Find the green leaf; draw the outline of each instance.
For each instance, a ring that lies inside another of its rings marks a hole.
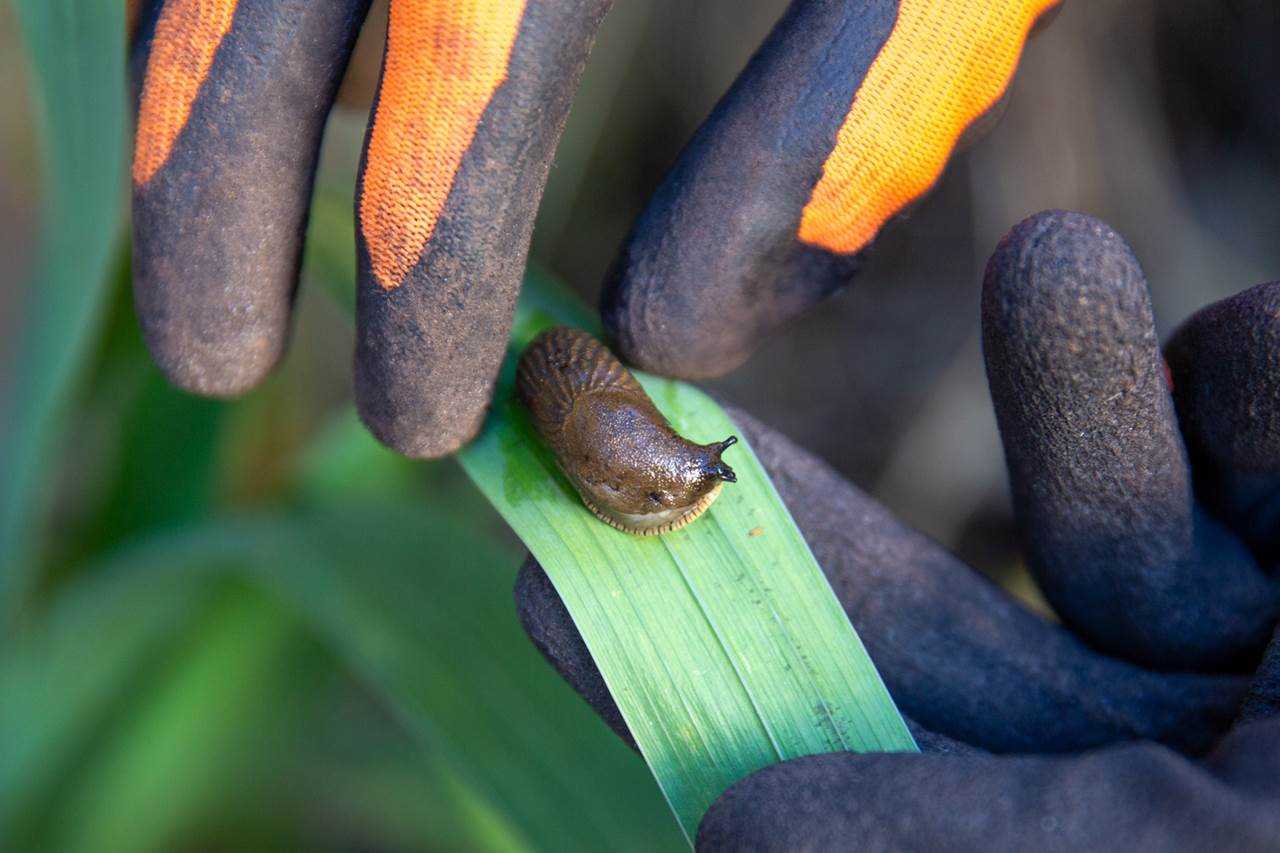
[[[631,537],[602,524],[587,511],[536,435],[513,395],[514,355],[542,329],[562,322],[599,333],[597,321],[567,289],[545,273],[533,268],[526,277],[512,328],[513,352],[502,369],[491,413],[480,436],[458,455],[464,469],[546,570],[574,620],[687,839],[692,839],[707,808],[729,786],[759,768],[790,758],[830,751],[913,751],[917,748],[883,683],[771,481],[746,441],[733,448],[731,461],[738,476],[701,520],[680,531],[654,538]],[[738,432],[721,407],[687,384],[636,373],[658,406],[679,432],[700,443]]]
[[[62,412],[99,327],[113,245],[118,237],[125,163],[126,103],[124,40],[124,3],[119,0],[15,0],[16,13],[31,60],[34,108],[38,116],[45,164],[40,260],[29,292],[17,303],[26,307],[13,371],[15,385],[0,426],[0,558],[0,624],[13,617],[35,573],[32,552],[38,510],[45,504],[49,452],[57,446]]]
[[[259,536],[252,545],[256,572],[284,599],[296,604],[369,682],[385,690],[404,725],[440,760],[445,760],[540,849],[594,849],[606,838],[613,849],[647,849],[671,844],[662,830],[661,806],[634,757],[563,684],[552,678],[513,617],[510,592],[520,555],[514,547],[466,533],[439,506],[421,510],[376,504],[360,509],[345,508],[270,539]]]
[[[469,532],[451,519],[440,495],[440,507],[375,502],[210,524],[149,539],[87,569],[59,601],[47,628],[32,632],[0,658],[0,743],[5,755],[0,783],[0,846],[17,819],[62,778],[111,705],[107,681],[118,691],[130,689],[139,660],[229,577],[248,581],[300,616],[303,622],[380,696],[433,763],[448,770],[452,799],[486,822],[474,829],[503,848],[597,849],[605,838],[611,850],[673,849],[679,839],[664,817],[662,804],[639,762],[546,667],[512,618],[510,592],[520,554],[514,544]],[[136,774],[137,791],[113,796],[141,820],[143,796],[174,778],[174,766],[150,750],[144,728],[124,735],[139,751],[117,751],[105,767],[113,779],[128,780],[130,766],[148,771]],[[160,695],[150,714],[168,743],[190,736],[179,711],[206,681],[183,681]],[[270,629],[250,613],[255,628],[224,647],[236,670],[262,676],[259,662],[233,654],[240,646],[272,648],[251,638]],[[80,683],[75,665],[89,648],[113,665],[109,677],[94,666],[92,690]],[[78,797],[71,819],[87,813],[116,833],[128,820],[108,821],[101,809],[85,812]],[[115,654],[113,639],[122,632],[126,641]],[[67,826],[61,831],[77,837],[86,829]]]
[[[116,540],[124,540],[146,530],[194,520],[206,514],[212,501],[219,462],[218,440],[224,406],[219,402],[188,394],[171,386],[157,371],[148,370],[137,398],[122,424],[120,447],[120,468],[106,502],[103,518],[97,523]]]
[[[514,356],[504,366],[491,414],[479,438],[459,454],[464,469],[543,565],[573,617],[687,838],[692,838],[704,811],[727,787],[757,769],[788,758],[834,750],[915,751],[915,744],[873,665],[766,473],[745,441],[730,452],[739,483],[727,486],[706,516],[684,530],[655,539],[635,538],[610,529],[587,512],[512,399]],[[512,345],[518,351],[543,327],[564,323],[599,333],[598,319],[552,277],[533,267],[526,276],[513,326]],[[655,402],[677,429],[694,440],[706,441],[737,432],[723,410],[703,394],[681,383],[640,375]],[[328,269],[318,256],[312,269],[330,288],[346,286],[340,267]]]
[[[268,733],[281,726],[301,678],[295,648],[300,645],[297,619],[270,600],[240,584],[223,584],[168,643],[147,689],[126,698],[111,731],[96,738],[88,754],[62,782],[68,791],[56,814],[40,827],[34,847],[72,851],[118,850],[143,851],[173,849],[176,840],[216,804],[220,794],[271,769],[261,765],[270,745]]]
[[[414,499],[415,484],[421,480],[421,467],[376,442],[360,422],[354,408],[348,408],[331,420],[309,444],[302,454],[297,466],[297,489],[305,499],[312,503],[326,503],[335,495],[348,501],[360,497]]]
[[[491,415],[478,439],[460,453],[463,466],[544,567],[581,632],[641,750],[687,836],[692,839],[705,809],[732,783],[771,763],[827,751],[904,751],[916,749],[905,724],[803,538],[751,448],[742,442],[730,454],[739,482],[727,485],[706,516],[684,529],[658,537],[636,537],[616,531],[594,518],[558,469],[513,395],[514,354],[504,368]],[[690,385],[636,373],[650,395],[678,431],[699,443],[739,432],[719,405]],[[515,328],[521,345],[550,321],[575,321],[575,313],[559,311],[556,295],[531,276]]]
[[[122,692],[135,687],[137,674],[198,611],[209,590],[209,584],[152,577],[144,584],[126,583],[90,576],[63,594],[38,627],[25,631],[4,646],[0,664],[0,760],[0,847],[11,846],[16,826],[28,822],[30,813],[53,788],[69,776],[87,746],[92,743]],[[86,665],[86,655],[92,654],[92,665]]]

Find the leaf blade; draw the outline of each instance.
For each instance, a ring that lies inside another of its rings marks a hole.
[[[134,633],[143,625],[145,643],[156,644],[227,578],[250,582],[288,607],[367,684],[387,699],[389,710],[432,762],[439,763],[489,815],[502,816],[502,837],[531,849],[596,849],[606,837],[612,850],[674,850],[680,844],[634,755],[604,727],[594,726],[590,710],[545,668],[511,616],[510,588],[519,554],[511,546],[462,530],[437,508],[367,502],[214,522],[152,535],[96,563],[56,604],[61,631],[32,631],[21,648],[0,651],[0,693],[18,700],[0,704],[0,745],[10,745],[14,763],[0,762],[0,840],[48,786],[30,787],[33,772],[54,780],[115,690],[129,689],[128,674],[104,672],[88,694],[76,677],[74,662],[104,625]],[[147,649],[132,640],[124,650],[133,664]],[[38,712],[47,706],[60,709],[51,721]],[[50,662],[64,661],[49,683]],[[30,689],[32,683],[57,693],[44,695]]]
[[[0,440],[0,562],[0,624],[14,616],[34,574],[33,546],[35,521],[46,498],[44,465],[60,431],[60,417],[100,325],[112,250],[119,235],[126,143],[124,28],[124,4],[116,0],[14,0],[17,17],[30,58],[34,107],[39,115],[46,158],[40,256],[15,358],[14,383]]]
[[[512,392],[513,364],[507,359],[490,418],[480,436],[459,455],[463,467],[542,564],[563,599],[687,838],[691,840],[706,809],[733,782],[776,761],[825,751],[914,750],[915,745],[893,702],[766,472],[745,441],[735,448],[733,463],[739,482],[726,488],[704,517],[688,527],[660,537],[631,537],[598,522],[582,504],[544,448]],[[694,441],[707,442],[737,431],[728,416],[705,394],[685,384],[637,373],[638,378],[674,427]],[[529,338],[549,316],[545,299],[536,312],[517,319],[518,338]]]

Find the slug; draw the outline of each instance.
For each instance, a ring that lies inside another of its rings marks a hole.
[[[738,441],[736,437],[705,445],[696,444],[675,433],[635,378],[601,342],[582,330],[557,326],[538,335],[523,352],[517,368],[517,397],[530,411],[536,431],[552,450],[558,464],[593,514],[614,528],[637,535],[654,535],[676,530],[694,521],[714,502],[725,482],[737,482],[733,470],[720,459],[723,452]]]

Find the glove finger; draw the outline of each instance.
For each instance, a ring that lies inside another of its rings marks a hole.
[[[528,555],[518,574],[515,589],[517,611],[521,624],[535,646],[555,669],[596,712],[611,729],[633,750],[638,748],[620,711],[561,598],[543,569],[532,555]],[[972,747],[926,729],[907,717],[906,723],[922,752],[946,754],[971,754],[979,751]]]
[[[1235,729],[1200,766],[1160,746],[1148,743],[1121,746],[1068,757],[1021,757],[835,753],[798,759],[763,769],[731,787],[704,815],[697,837],[697,850],[846,850],[851,849],[920,850],[1098,850],[1271,849],[1280,835],[1280,782],[1274,768],[1280,760],[1280,719]]]
[[[1165,349],[1173,380],[1174,402],[1190,454],[1198,496],[1254,549],[1264,563],[1273,564],[1280,559],[1280,281],[1262,284],[1201,310],[1176,331]]]
[[[1237,720],[1237,724],[1250,722],[1280,716],[1280,627],[1278,627],[1257,670],[1254,675],[1248,691],[1241,705]]]
[[[1244,678],[1154,673],[1094,652],[1063,629],[1032,614],[938,546],[903,525],[824,464],[741,411],[730,413],[769,473],[902,712],[927,730],[993,751],[1062,751],[1136,738],[1164,740],[1184,749],[1203,750],[1229,725],[1246,685]],[[621,718],[601,710],[612,706],[595,665],[552,586],[540,570],[527,565],[517,585],[517,603],[525,629],[558,669],[622,735]]]
[[[132,171],[135,302],[146,341],[157,363],[173,383],[197,393],[218,396],[236,395],[260,381],[280,359],[285,347],[314,172],[323,126],[369,0],[329,0],[312,3],[281,3],[274,0],[166,0],[154,21],[143,21],[139,31],[146,58]]]
[[[358,306],[356,397],[361,417],[380,440],[409,457],[434,457],[452,452],[478,431],[504,353],[535,215],[555,148],[594,35],[612,0],[430,0],[423,2],[392,1],[383,71],[364,152],[357,198]]]
[[[602,311],[607,329],[625,359],[650,371],[689,378],[717,377],[744,362],[762,337],[850,280],[862,252],[885,222],[932,187],[964,130],[998,104],[1011,79],[1029,29],[1058,0],[874,0],[794,1],[740,76],[690,142],[635,225],[605,285]]]
[[[987,267],[983,296],[984,356],[1029,563],[1049,600],[1068,623],[1103,650],[1147,665],[1180,670],[1252,667],[1277,618],[1277,590],[1242,544],[1195,506],[1187,461],[1164,374],[1145,278],[1128,245],[1104,223],[1079,214],[1046,211],[1020,223],[1000,242]]]

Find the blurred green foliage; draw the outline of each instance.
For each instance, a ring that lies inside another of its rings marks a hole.
[[[187,848],[441,848],[542,846],[552,818],[500,777],[529,780],[535,758],[556,771],[582,818],[571,844],[592,847],[591,828],[611,821],[616,846],[672,847],[680,838],[645,772],[534,655],[512,624],[509,585],[520,550],[454,464],[409,465],[366,440],[347,402],[353,269],[352,182],[383,40],[371,26],[326,137],[292,352],[278,377],[236,404],[206,402],[168,389],[145,354],[130,307],[122,202],[128,146],[122,0],[15,0],[0,7],[0,68],[12,84],[0,97],[0,335],[0,544],[0,847]],[[1280,257],[1277,202],[1274,123],[1250,130],[1241,117],[1274,115],[1268,32],[1231,8],[1267,8],[1266,2],[1100,0],[1069,4],[1025,56],[1005,119],[991,136],[958,158],[909,226],[887,229],[856,286],[811,315],[715,390],[800,441],[930,535],[1023,589],[999,442],[988,404],[977,338],[976,286],[991,248],[1013,221],[1048,206],[1091,211],[1128,235],[1154,282],[1157,313],[1166,324],[1269,273]],[[631,0],[610,12],[577,98],[535,233],[535,254],[589,296],[658,180],[785,6],[788,0]],[[469,635],[498,643],[522,680],[494,695],[469,695],[476,680],[440,675],[439,655],[464,668],[476,655],[445,643],[433,609],[375,608],[377,596],[414,602],[470,571]],[[509,772],[499,748],[463,767],[452,744],[472,736],[526,751]],[[28,251],[30,186],[40,167],[40,247]],[[9,283],[32,254],[36,272],[15,297]],[[317,548],[290,551],[289,541],[322,526]],[[384,542],[391,522],[412,527],[402,548]],[[838,387],[812,364],[842,365]],[[218,556],[213,565],[191,551],[203,541]],[[494,704],[528,690],[523,707]],[[489,708],[461,721],[457,708]]]
[[[29,289],[27,329],[41,330],[19,351],[21,382],[8,403],[2,516],[6,621],[0,646],[0,847],[7,850],[314,849],[597,849],[676,849],[682,838],[646,768],[549,669],[523,636],[514,617],[510,588],[523,550],[453,462],[413,464],[383,449],[360,427],[347,401],[327,397],[310,364],[291,363],[262,389],[233,404],[198,400],[166,386],[148,360],[131,308],[120,229],[125,127],[121,4],[110,0],[21,0],[17,3],[44,116],[46,258]],[[324,295],[349,288],[352,226],[349,175],[318,187],[301,310],[316,335],[346,334],[340,312],[327,310]]]
[[[0,621],[0,627],[14,617],[35,573],[32,549],[48,494],[43,461],[56,444],[58,425],[95,334],[106,293],[107,269],[119,235],[120,197],[126,162],[125,64],[123,43],[124,5],[118,0],[16,0],[14,11],[31,60],[32,95],[45,161],[41,238],[37,271],[14,358],[13,386],[0,435]]]

